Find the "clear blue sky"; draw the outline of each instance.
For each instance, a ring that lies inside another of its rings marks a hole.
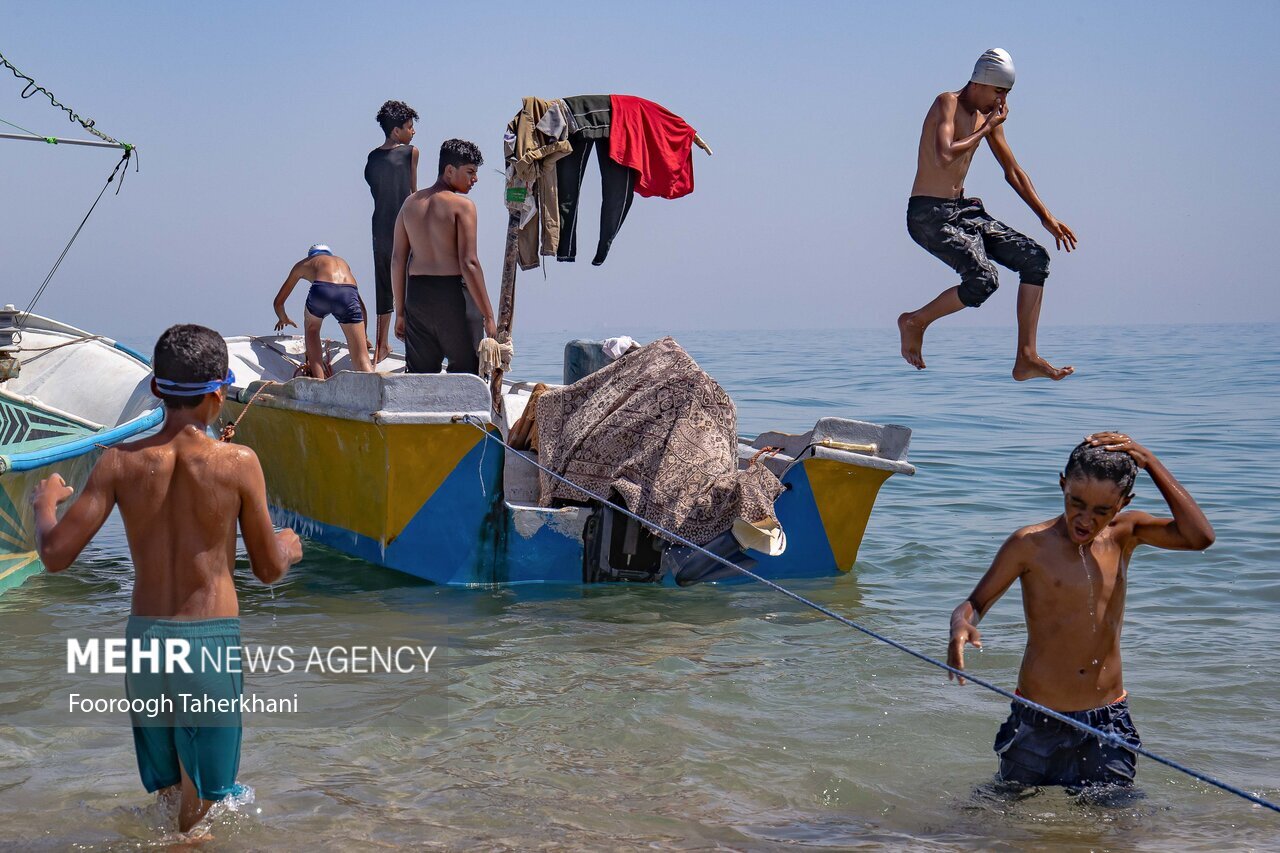
[[[370,198],[361,175],[366,153],[382,139],[372,116],[387,97],[406,100],[420,112],[421,187],[431,183],[439,141],[454,136],[476,140],[488,160],[473,195],[479,207],[481,259],[496,297],[505,218],[501,202],[501,133],[522,97],[619,92],[648,97],[684,116],[716,149],[714,158],[695,151],[697,190],[680,201],[638,198],[605,266],[555,264],[520,277],[518,328],[597,334],[639,328],[882,327],[955,281],[952,273],[910,242],[903,223],[921,120],[936,93],[963,85],[978,54],[995,45],[1011,50],[1019,75],[1006,128],[1012,147],[1052,211],[1079,234],[1079,252],[1054,255],[1044,318],[1047,324],[1280,320],[1276,275],[1280,5],[1276,3],[663,3],[418,3],[132,3],[5,3],[0,52],[105,131],[140,146],[141,166],[118,197],[105,198],[41,304],[41,311],[115,337],[138,338],[178,321],[201,321],[230,334],[270,330],[272,296],[291,265],[312,242],[327,242],[347,258],[371,295]],[[116,159],[109,151],[0,141],[4,300],[25,305]],[[1044,241],[1047,236],[983,151],[967,187],[998,217]],[[0,77],[0,117],[44,133],[78,135],[45,101],[20,99],[17,81]],[[1004,288],[983,307],[949,322],[1002,326],[1013,321],[1013,275],[1003,275]],[[580,236],[588,260],[597,234],[598,176],[590,169]]]

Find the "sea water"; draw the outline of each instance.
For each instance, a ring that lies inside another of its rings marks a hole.
[[[1009,704],[757,586],[467,590],[433,587],[308,544],[304,561],[271,593],[252,577],[241,555],[238,583],[246,642],[309,644],[404,634],[425,623],[448,626],[434,690],[447,699],[447,714],[416,713],[403,683],[360,679],[350,722],[318,728],[249,727],[239,774],[257,800],[214,817],[212,849],[340,849],[378,844],[465,849],[789,848],[908,847],[914,849],[1272,849],[1280,837],[1280,817],[1142,758],[1138,764],[1139,799],[1113,805],[1078,801],[1055,789],[1015,800],[991,794],[992,740]],[[1062,383],[1011,381],[1012,329],[946,327],[929,332],[924,373],[904,365],[891,331],[686,332],[675,335],[738,401],[741,431],[802,431],[829,414],[910,426],[917,476],[890,478],[881,492],[853,573],[792,583],[806,596],[927,653],[945,657],[950,612],[969,592],[1009,532],[1062,511],[1057,477],[1071,448],[1089,432],[1120,429],[1155,451],[1202,505],[1217,531],[1217,544],[1203,554],[1137,550],[1130,567],[1123,662],[1134,718],[1147,747],[1274,800],[1280,799],[1280,502],[1280,349],[1276,326],[1045,328],[1043,354],[1078,371]],[[0,839],[36,848],[135,849],[171,840],[138,782],[129,730],[119,727],[0,727]],[[66,635],[121,633],[133,581],[121,527],[114,520],[65,575],[39,576],[0,597],[2,718],[58,698],[47,685]],[[967,657],[971,671],[1012,689],[1025,637],[1016,587],[982,621],[985,653]],[[557,379],[564,339],[639,330],[621,328],[526,336],[519,343],[518,377]],[[1166,511],[1149,477],[1140,476],[1134,509]]]

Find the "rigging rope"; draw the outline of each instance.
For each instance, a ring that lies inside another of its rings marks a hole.
[[[52,266],[42,283],[34,294],[19,320],[15,325],[20,329],[24,326],[36,304],[45,291],[59,267],[107,189],[114,179],[122,166],[126,166],[125,171],[117,188],[116,195],[122,188],[125,174],[127,174],[127,164],[136,151],[131,147],[127,147],[121,158],[113,169],[102,189],[66,245]]]
[[[1166,766],[1280,814],[1280,806],[1259,796],[1138,746],[1131,745],[1115,734],[1103,731],[995,685],[969,672],[958,669],[883,635],[732,562],[582,487],[544,466],[535,459],[517,452],[520,457],[550,476],[592,499],[645,525],[670,541],[696,550],[719,563],[843,624],[918,659],[976,684],[1117,747],[1142,755]],[[489,431],[481,420],[472,415],[463,415],[457,419],[480,430],[484,436],[510,450],[514,450],[505,440]]]
[[[38,85],[32,77],[21,72],[0,53],[0,65],[10,70],[15,78],[27,82],[20,96],[25,100],[38,93],[45,94],[53,106],[64,111],[68,116],[69,121],[80,124],[85,130],[104,141],[124,147],[127,153],[133,147],[101,132],[95,128],[95,121],[91,119],[84,119],[74,111],[57,100],[53,94],[43,87]],[[46,137],[42,134],[31,134],[42,137],[49,141],[51,137]]]

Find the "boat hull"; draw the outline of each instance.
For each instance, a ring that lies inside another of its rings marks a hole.
[[[274,521],[294,528],[300,535],[355,557],[436,583],[462,585],[584,582],[584,529],[590,510],[585,507],[546,508],[504,500],[504,472],[529,462],[514,458],[499,442],[487,440],[477,427],[464,423],[382,423],[277,407],[260,399],[238,425],[235,440],[256,450],[263,467]],[[847,572],[853,567],[876,496],[891,470],[864,467],[835,459],[810,457],[789,465],[781,474],[785,490],[774,505],[789,545],[779,557],[750,552],[758,562],[755,572],[773,578],[818,576]],[[235,420],[244,412],[244,404],[229,399],[224,417]]]

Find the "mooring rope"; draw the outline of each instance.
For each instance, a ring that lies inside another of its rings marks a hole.
[[[966,671],[956,668],[883,635],[732,562],[588,490],[544,466],[537,460],[516,452],[519,456],[550,476],[592,499],[645,525],[670,541],[696,550],[717,562],[849,627],[916,658],[994,692],[1004,697],[1117,747],[1131,751],[1280,814],[1280,805],[1139,746],[1131,745],[1115,734],[1103,731],[991,683]],[[473,415],[463,415],[458,419],[481,431],[486,438],[514,451],[500,435],[494,435],[481,420]]]

